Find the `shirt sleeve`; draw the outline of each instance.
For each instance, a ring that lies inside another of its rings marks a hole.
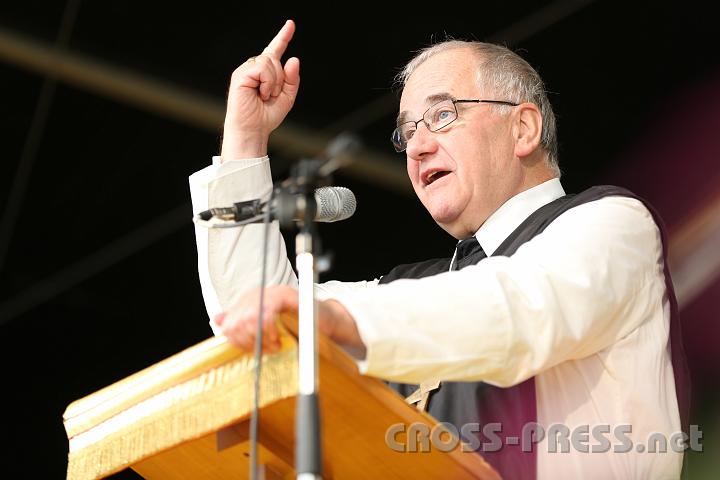
[[[254,224],[241,227],[209,229],[195,224],[195,232],[198,257],[198,270],[202,292],[213,333],[220,333],[213,321],[215,315],[230,307],[242,293],[260,285],[261,277],[264,228],[263,224]],[[273,187],[269,159],[267,156],[258,158],[233,160],[220,163],[219,157],[214,157],[211,165],[191,175],[189,181],[194,215],[215,206],[228,206],[234,203],[259,198],[268,200]],[[284,284],[297,287],[297,278],[287,255],[285,244],[277,222],[273,222],[268,233],[268,255],[266,267],[266,285]],[[317,287],[318,298],[337,292],[346,292],[371,286],[377,282],[330,282]]]
[[[198,255],[198,269],[202,292],[213,332],[219,333],[213,321],[216,314],[231,306],[244,291],[259,286],[261,280],[262,252],[265,227],[261,224],[253,224],[242,227],[223,229],[210,229],[196,225],[195,232]],[[215,156],[213,164],[191,175],[189,181],[194,214],[215,206],[224,206],[256,198],[268,199],[272,190],[272,179],[268,156],[258,158],[227,161],[221,164]],[[276,222],[270,228],[268,240],[267,284],[281,284],[296,285],[296,278],[287,257],[285,244]]]
[[[429,380],[462,381],[480,380],[499,386],[512,386],[566,360],[583,358],[605,349],[631,332],[650,317],[665,293],[660,233],[650,214],[640,201],[624,197],[610,197],[573,208],[559,217],[540,234],[525,244],[511,257],[490,257],[474,266],[421,279],[400,280],[365,291],[341,292],[332,297],[344,304],[356,321],[359,332],[367,348],[367,357],[358,364],[363,373],[399,382],[416,383]]]

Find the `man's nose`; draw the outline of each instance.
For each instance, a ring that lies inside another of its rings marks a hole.
[[[433,153],[437,150],[437,141],[436,134],[430,131],[424,123],[420,121],[414,134],[410,139],[407,144],[406,152],[408,157],[415,160],[421,160],[426,154]]]

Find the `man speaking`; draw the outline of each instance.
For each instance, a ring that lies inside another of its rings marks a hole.
[[[503,438],[519,434],[531,424],[561,432],[590,431],[590,448],[557,449],[554,439],[543,438],[531,451],[508,444],[481,454],[506,478],[679,478],[683,451],[644,452],[624,446],[644,443],[653,432],[669,438],[681,430],[686,418],[685,373],[673,292],[665,266],[663,235],[657,219],[643,201],[616,187],[595,187],[576,195],[566,195],[560,183],[554,115],[539,75],[526,61],[504,47],[480,42],[447,41],[427,48],[414,57],[399,75],[402,91],[393,146],[406,155],[408,177],[420,201],[440,227],[459,241],[446,258],[395,267],[376,281],[328,282],[317,286],[319,329],[356,356],[360,372],[390,381],[392,387],[437,419],[460,427],[469,424],[499,424]],[[281,60],[296,27],[289,20],[261,54],[246,61],[232,73],[221,155],[190,179],[195,212],[245,199],[269,197],[272,186],[267,148],[269,135],[291,110],[300,85],[300,59]],[[236,229],[197,230],[200,278],[213,329],[243,349],[252,350],[256,332],[263,226],[254,225]],[[279,313],[297,311],[296,278],[275,225],[269,235],[268,284],[264,294],[264,349],[271,352],[280,346],[274,319]]]

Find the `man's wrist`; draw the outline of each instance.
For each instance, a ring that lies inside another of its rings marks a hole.
[[[267,155],[267,138],[261,135],[243,136],[240,138],[234,135],[224,137],[220,154],[221,162],[231,160],[251,158],[259,158]]]
[[[364,357],[365,346],[359,333],[354,319],[344,305],[336,300],[331,299],[321,302],[326,309],[330,322],[330,330],[325,332],[335,342],[343,346],[350,347],[355,351],[362,351]]]

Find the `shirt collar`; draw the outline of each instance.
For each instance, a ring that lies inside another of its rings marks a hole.
[[[522,192],[509,199],[488,218],[474,235],[487,256],[491,255],[501,244],[528,216],[541,207],[565,195],[565,192],[558,178],[554,178]]]

